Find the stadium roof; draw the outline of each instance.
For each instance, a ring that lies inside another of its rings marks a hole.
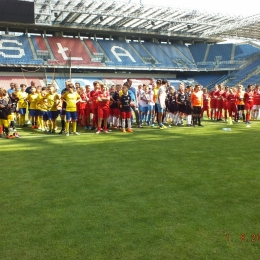
[[[160,38],[165,37],[180,39],[214,39],[214,41],[220,41],[224,38],[237,37],[251,39],[260,40],[260,14],[248,17],[224,15],[220,13],[208,13],[204,11],[176,8],[172,7],[145,5],[138,3],[129,1],[89,0],[35,0],[35,21],[36,25],[50,26],[54,28],[73,28],[90,32],[113,34],[125,34],[139,36],[147,35]]]

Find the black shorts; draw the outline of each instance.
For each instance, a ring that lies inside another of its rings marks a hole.
[[[245,105],[237,105],[237,109],[238,111],[245,110]]]
[[[171,113],[175,113],[176,111],[176,105],[174,104],[170,104],[168,107],[168,111]]]
[[[187,115],[191,115],[192,113],[191,105],[189,104],[187,104],[186,107],[186,113]]]
[[[200,115],[202,113],[202,109],[201,106],[193,106],[192,114],[193,113],[195,115]]]
[[[186,105],[184,104],[178,104],[178,112],[185,113],[186,113]]]

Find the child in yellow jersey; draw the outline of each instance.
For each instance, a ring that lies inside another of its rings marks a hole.
[[[46,96],[49,108],[48,114],[49,124],[49,133],[56,133],[57,122],[57,118],[59,114],[59,110],[56,108],[59,106],[60,102],[60,98],[56,91],[55,87],[51,86],[49,88],[49,92]]]
[[[33,86],[31,88],[31,94],[29,94],[26,100],[27,101],[30,103],[30,108],[29,115],[32,119],[32,127],[33,129],[37,129],[38,127],[36,122],[37,122],[40,110],[37,107],[38,92],[37,94],[36,92],[36,88],[37,87]]]
[[[18,112],[19,116],[18,123],[19,126],[25,126],[25,119],[27,104],[26,100],[28,95],[25,91],[26,87],[25,83],[20,85],[20,89],[17,93],[17,96],[19,100],[18,103]]]
[[[8,100],[6,97],[7,93],[5,89],[0,88],[0,137],[2,137],[3,130],[3,128],[7,139],[14,138],[15,138],[15,136],[9,135],[9,130],[8,128],[9,126],[7,118],[8,116]]]
[[[76,123],[77,117],[77,109],[76,105],[79,100],[80,102],[80,95],[76,92],[74,92],[74,87],[72,83],[68,85],[68,89],[69,91],[62,95],[62,99],[66,102],[66,136],[69,136],[69,127],[70,121],[72,121],[73,129],[73,134],[79,135],[80,134],[76,132],[77,122]]]
[[[43,87],[40,94],[39,95],[37,101],[37,106],[40,110],[39,123],[39,127],[38,129],[43,131],[47,131],[48,112],[49,107],[48,104],[46,96],[47,96],[46,88],[44,87]]]

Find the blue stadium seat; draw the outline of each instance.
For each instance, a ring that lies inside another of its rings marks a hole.
[[[220,56],[223,58],[220,60],[225,61],[230,61],[231,59],[232,50],[233,44],[215,44],[213,45],[208,45],[210,46],[208,54],[207,59],[206,61],[210,62],[210,61],[214,62],[216,57],[216,56]]]
[[[240,82],[245,78],[246,78],[248,74],[252,73],[254,70],[260,66],[260,57],[253,62],[248,65],[231,76],[231,78],[228,82],[228,85],[232,86],[236,85]]]
[[[149,51],[158,62],[160,64],[156,64],[157,67],[174,68],[180,68],[177,63],[176,63],[160,48],[158,43],[145,42],[141,44]]]
[[[194,45],[189,45],[189,48],[192,54],[195,61],[196,62],[202,62],[204,58],[206,50],[208,45],[206,44],[196,44]]]
[[[235,54],[234,59],[237,60],[242,59],[246,59],[253,55],[257,53],[259,53],[260,49],[256,47],[251,45],[252,44],[240,44],[235,47]]]
[[[117,66],[136,67],[145,67],[148,65],[142,61],[129,45],[129,44],[123,41],[102,40],[98,40],[98,42],[108,57],[111,61],[112,62],[106,62],[107,67],[108,66]]]
[[[22,64],[35,65],[40,65],[44,62],[40,59],[34,60],[33,54],[28,40],[27,36],[24,35],[20,36],[4,36],[0,35],[0,40],[2,48],[1,47],[0,59],[0,63],[5,62],[3,63],[12,64],[19,64],[24,65]]]

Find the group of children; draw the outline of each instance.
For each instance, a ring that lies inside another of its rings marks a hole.
[[[133,132],[132,125],[134,119],[140,123],[140,128],[143,125],[154,127],[157,121],[160,129],[164,128],[167,123],[168,126],[175,125],[184,125],[183,120],[186,116],[186,126],[193,126],[197,125],[202,126],[200,120],[205,111],[209,119],[219,121],[227,120],[230,116],[236,123],[241,118],[246,124],[250,124],[250,118],[257,119],[259,114],[260,102],[260,93],[259,86],[248,85],[247,90],[241,85],[231,88],[220,85],[216,85],[210,93],[199,85],[193,87],[180,84],[177,89],[172,86],[165,80],[151,80],[150,84],[139,85],[134,91],[130,80],[121,85],[110,86],[109,90],[103,82],[95,81],[93,84],[94,89],[92,91],[90,84],[82,88],[79,83],[74,84],[68,80],[65,87],[59,95],[54,86],[42,87],[36,87],[34,81],[29,88],[25,84],[21,84],[19,89],[12,82],[10,90],[0,89],[0,137],[5,133],[6,138],[19,138],[15,125],[15,119],[20,127],[27,126],[24,120],[29,107],[29,121],[32,125],[32,128],[52,133],[56,133],[57,127],[57,120],[60,115],[62,129],[59,133],[66,133],[66,137],[70,135],[70,125],[72,124],[72,133],[78,136],[77,126],[84,127],[85,130],[95,129],[97,134],[102,132],[109,133],[111,127],[115,129],[121,129],[123,133],[128,132]],[[133,110],[138,118],[133,117]],[[11,130],[15,133],[10,134]]]

